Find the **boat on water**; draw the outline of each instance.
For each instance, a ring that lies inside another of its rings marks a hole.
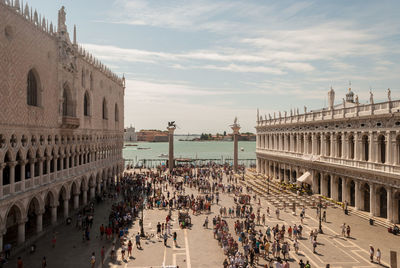
[[[168,154],[163,154],[163,153],[159,155],[157,156],[159,157],[168,157]]]
[[[136,144],[127,144],[124,146],[139,146]]]
[[[148,147],[139,147],[136,149],[141,150],[149,150],[152,148]]]
[[[242,147],[239,149],[242,151],[244,151],[244,148]]]

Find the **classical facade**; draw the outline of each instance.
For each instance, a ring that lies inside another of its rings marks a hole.
[[[84,205],[113,180],[117,180],[123,171],[124,164],[122,156],[124,123],[124,79],[114,74],[76,43],[76,29],[71,43],[65,22],[66,15],[63,6],[58,13],[58,28],[27,6],[20,6],[20,1],[0,1],[0,183],[0,250],[5,243],[19,244],[41,232],[48,226],[71,215],[72,211]]]
[[[299,181],[308,185],[314,192],[341,202],[347,202],[356,209],[370,212],[371,216],[383,217],[391,222],[400,223],[400,100],[392,100],[388,89],[388,101],[375,104],[371,91],[369,104],[360,104],[357,97],[350,89],[342,103],[334,106],[334,97],[335,93],[332,88],[328,93],[329,107],[320,110],[308,111],[304,106],[304,113],[300,114],[298,109],[287,113],[270,116],[264,118],[257,115],[257,140],[256,144],[257,166],[257,171],[277,180],[295,183]]]

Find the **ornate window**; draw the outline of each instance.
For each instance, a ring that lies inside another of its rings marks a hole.
[[[27,81],[27,104],[33,106],[39,106],[38,97],[39,90],[38,81],[32,69],[28,72]]]
[[[386,144],[385,137],[384,135],[380,135],[378,138],[378,162],[383,163],[387,162],[386,161]]]
[[[84,95],[84,116],[90,116],[90,100],[89,93],[86,91]]]
[[[106,100],[107,99],[103,98],[102,107],[102,118],[106,120],[108,119],[107,110],[107,105]]]
[[[119,112],[117,102],[115,105],[115,120],[116,122],[119,121]]]

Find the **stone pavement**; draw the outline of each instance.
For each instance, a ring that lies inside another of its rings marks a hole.
[[[310,261],[312,267],[324,267],[328,262],[333,267],[377,267],[377,264],[369,262],[368,245],[373,244],[375,249],[380,248],[382,252],[383,266],[389,264],[389,249],[400,251],[400,237],[389,234],[385,228],[370,225],[356,216],[346,216],[339,208],[327,208],[327,223],[323,223],[324,234],[318,235],[318,241],[317,254],[313,254],[311,244],[308,238],[309,231],[318,227],[315,210],[307,209],[303,233],[304,239],[300,240],[300,250],[299,255],[295,254],[292,245],[290,255],[290,263],[292,267],[297,267],[296,263],[301,259]],[[108,256],[103,267],[172,267],[176,265],[180,267],[222,267],[222,263],[225,257],[222,250],[215,239],[213,239],[212,229],[205,229],[202,225],[207,215],[191,216],[193,225],[191,229],[180,229],[176,221],[178,212],[174,211],[172,215],[173,225],[171,232],[178,232],[177,247],[173,246],[172,236],[168,240],[168,247],[164,247],[162,239],[154,237],[149,240],[142,240],[142,251],[134,247],[133,254],[134,258],[122,261],[119,248],[117,261],[111,261]],[[105,246],[107,255],[109,255],[111,247],[111,241],[99,241],[98,232],[100,224],[107,222],[111,201],[96,206],[92,240],[88,243],[82,243],[82,233],[73,226],[62,225],[54,229],[58,233],[56,249],[51,249],[51,232],[37,241],[37,252],[32,255],[22,254],[25,267],[40,267],[42,257],[46,256],[48,263],[48,267],[90,267],[90,254],[95,251],[97,260],[96,268],[101,268],[100,259],[100,247]],[[273,206],[262,199],[261,203],[262,207],[261,212],[266,214],[266,207],[269,206],[272,215],[266,221],[268,225],[285,224],[286,226],[300,223],[299,216],[294,216],[288,208],[286,213],[282,211],[280,219],[276,219]],[[156,233],[156,226],[158,221],[163,222],[167,214],[166,210],[153,209],[144,211],[145,233]],[[233,194],[220,194],[221,199],[220,206],[233,207]],[[340,225],[344,222],[352,227],[351,238],[344,238],[340,236]],[[212,214],[209,214],[209,227],[212,227],[212,218],[218,214],[219,205],[212,205]],[[129,231],[129,236],[133,237],[139,230],[137,222]],[[233,222],[237,219],[225,218],[229,224],[230,232],[234,235]],[[9,263],[4,267],[15,267],[15,260]],[[187,195],[196,192],[186,188]],[[265,230],[267,226],[257,226],[257,229]],[[253,204],[254,209],[259,205]],[[267,263],[263,260],[259,264]],[[296,215],[299,215],[299,208]]]

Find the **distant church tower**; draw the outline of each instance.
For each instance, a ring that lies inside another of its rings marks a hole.
[[[332,110],[333,110],[334,103],[335,93],[335,92],[332,87],[331,87],[329,91],[328,92],[328,99],[329,109]]]
[[[349,87],[349,91],[346,95],[346,102],[349,102],[354,103],[354,94],[351,90],[351,87]]]

